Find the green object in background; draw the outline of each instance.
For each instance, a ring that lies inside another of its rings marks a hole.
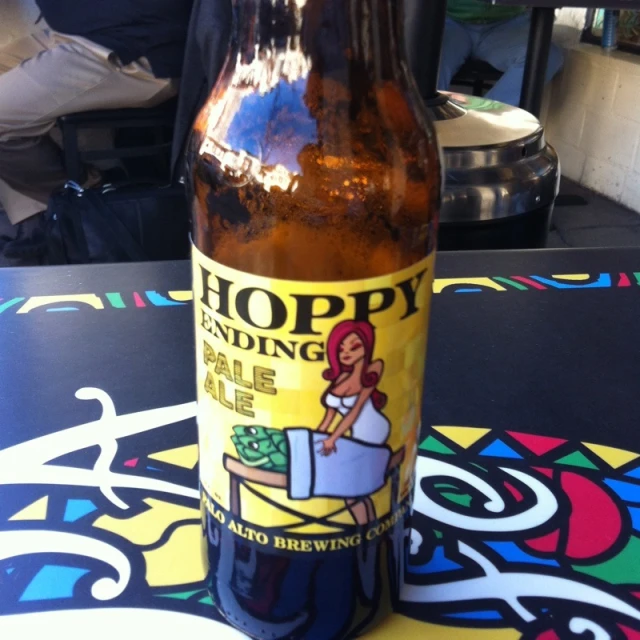
[[[620,40],[634,44],[638,44],[640,41],[640,12],[635,10],[621,10],[618,23],[618,36]]]
[[[487,24],[507,20],[518,16],[527,11],[526,7],[515,6],[506,6],[492,5],[481,0],[449,0],[447,6],[447,15],[454,20],[458,22],[480,24]]]
[[[285,436],[281,430],[258,426],[235,426],[232,439],[242,463],[248,466],[274,472],[287,473],[288,448]]]

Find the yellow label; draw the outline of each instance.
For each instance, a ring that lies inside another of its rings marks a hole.
[[[403,516],[408,508],[418,442],[428,320],[433,278],[434,254],[403,271],[369,280],[319,283],[264,278],[221,266],[193,248],[193,278],[196,333],[200,475],[204,506],[212,520],[256,544],[277,549],[302,552],[338,550],[380,536]]]

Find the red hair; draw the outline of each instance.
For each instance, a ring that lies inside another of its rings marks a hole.
[[[371,397],[374,407],[379,411],[387,404],[387,395],[375,388],[379,381],[380,377],[378,373],[368,371],[372,360],[375,342],[375,329],[369,322],[348,320],[337,324],[330,333],[327,346],[327,356],[330,367],[323,372],[323,379],[334,382],[343,373],[353,371],[353,367],[345,365],[340,361],[340,346],[348,335],[355,334],[361,341],[365,351],[363,368],[361,376],[361,383],[363,387],[368,388],[375,387]]]

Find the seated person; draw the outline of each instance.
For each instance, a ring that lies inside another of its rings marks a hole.
[[[11,258],[34,257],[45,247],[40,219],[51,193],[62,186],[66,179],[61,152],[49,135],[58,117],[71,113],[92,110],[155,106],[177,94],[177,80],[181,74],[187,32],[193,0],[114,0],[91,2],[84,0],[36,0],[42,14],[37,31],[10,44],[0,52],[0,205],[7,213],[12,224],[17,225],[16,236],[4,245],[4,256]]]
[[[472,58],[485,61],[504,74],[488,93],[486,97],[514,106],[519,106],[529,34],[530,16],[526,7],[492,5],[482,0],[448,0],[446,25],[443,42],[438,89],[447,91],[454,76],[468,58]],[[557,46],[552,45],[547,66],[546,81],[550,81],[563,66],[563,52]]]

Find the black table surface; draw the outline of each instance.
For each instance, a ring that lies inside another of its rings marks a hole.
[[[640,638],[640,508],[640,446],[636,433],[640,410],[640,250],[591,250],[442,254],[437,258],[414,528],[402,612],[370,637],[514,639],[570,638],[568,628],[600,629],[611,638]],[[217,638],[238,637],[219,624],[205,590],[199,562],[194,373],[189,263],[0,269],[0,635],[7,638],[47,623],[54,637],[81,637],[89,625],[109,624],[126,637],[128,625],[147,625],[156,636],[215,631]],[[446,477],[433,478],[429,470],[434,460],[448,464]],[[446,506],[436,513],[433,500]],[[117,607],[122,615],[107,617]]]

